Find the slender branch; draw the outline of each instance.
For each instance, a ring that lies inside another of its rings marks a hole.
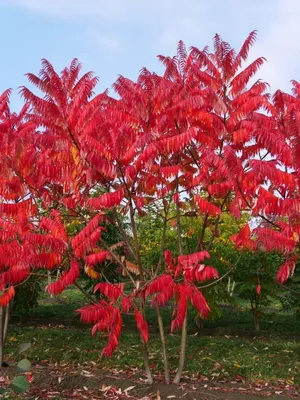
[[[114,216],[115,220],[113,220],[113,223],[117,226],[121,233],[124,241],[126,245],[126,246],[136,261],[136,255],[128,239],[128,237],[127,233],[123,227],[120,220],[119,220],[118,216],[116,212],[114,212]]]
[[[214,285],[221,281],[227,276],[235,269],[238,264],[240,260],[242,255],[240,254],[236,262],[235,263],[224,275],[210,283],[199,287],[199,289],[201,289],[213,286]]]
[[[94,303],[94,304],[98,302],[91,296],[76,282],[73,283],[73,284],[93,303]]]
[[[241,189],[240,185],[238,181],[236,181],[237,183],[238,188],[240,193],[248,208],[251,210],[252,208],[250,204],[244,195],[244,194]],[[279,230],[283,229],[278,225],[264,216],[262,214],[258,213],[258,216],[275,227],[281,229]]]
[[[199,239],[197,246],[197,249],[203,249],[203,241],[207,225],[208,219],[208,213],[206,213],[204,217],[203,222],[202,228]]]
[[[115,261],[121,268],[125,270],[130,279],[132,283],[135,288],[137,287],[137,285],[129,270],[128,269],[125,264],[123,264],[119,258],[116,255],[109,247],[104,241],[104,240],[100,238],[100,242],[105,249],[108,250],[112,257]]]
[[[158,272],[160,269],[163,263],[164,259],[164,253],[166,241],[167,220],[168,211],[170,206],[170,203],[168,203],[167,211],[166,209],[165,211],[165,215],[163,221],[163,226],[161,242],[161,249],[159,261],[156,268],[154,275],[155,276],[157,276]]]
[[[284,285],[277,281],[276,282],[277,284],[284,289],[289,291],[298,295],[300,295],[300,292],[299,292]]]
[[[218,229],[218,226],[221,219],[221,217],[219,214],[216,218],[216,219],[213,232],[208,245],[207,247],[207,251],[209,251],[210,250],[214,240],[216,237]],[[223,208],[225,205],[227,200],[230,193],[229,191],[224,198],[221,205],[220,210],[221,208],[221,212],[223,212]]]
[[[5,314],[3,330],[3,346],[5,345],[7,337],[8,330],[8,326],[10,317],[11,305],[9,302],[5,309]]]
[[[142,268],[142,263],[140,250],[140,246],[138,238],[137,230],[135,221],[134,212],[131,196],[129,199],[129,205],[130,217],[131,227],[133,235],[134,242],[136,254],[137,261],[139,270],[141,275],[143,276],[144,272]]]

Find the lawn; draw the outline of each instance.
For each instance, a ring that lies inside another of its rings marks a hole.
[[[199,331],[194,322],[194,315],[190,313],[189,333],[187,343],[187,356],[185,378],[204,383],[211,382],[223,385],[235,383],[248,386],[257,385],[277,388],[274,392],[278,394],[288,391],[293,391],[300,383],[300,368],[299,323],[286,312],[271,310],[264,315],[262,321],[262,331],[258,334],[253,333],[250,313],[244,303],[241,310],[237,308],[234,313],[231,308],[224,307],[220,318],[214,321],[207,321],[203,329]],[[15,314],[9,332],[6,352],[8,361],[18,361],[20,357],[17,352],[18,344],[31,341],[32,346],[26,355],[37,371],[48,366],[54,374],[63,369],[65,375],[80,374],[79,370],[89,371],[93,376],[101,371],[102,377],[110,371],[117,371],[127,377],[132,375],[133,371],[139,371],[139,377],[143,378],[143,365],[137,332],[131,315],[124,317],[124,330],[119,347],[112,358],[99,360],[100,352],[105,343],[105,338],[99,336],[91,338],[90,327],[81,324],[75,310],[85,303],[83,295],[76,288],[66,290],[63,295],[53,298],[44,296],[40,301],[39,306],[30,312],[30,316]],[[163,370],[160,345],[155,315],[150,309],[148,316],[150,327],[149,353],[153,371],[159,378]],[[180,336],[168,334],[167,339],[170,367],[175,372],[179,355]],[[166,308],[162,311],[165,322],[169,323],[171,316],[171,310]],[[88,383],[84,383],[84,387],[89,390]],[[54,386],[57,391],[58,379]],[[37,374],[36,382],[40,382]]]

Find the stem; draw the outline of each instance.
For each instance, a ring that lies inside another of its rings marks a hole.
[[[185,360],[186,347],[187,331],[187,311],[186,314],[183,325],[182,329],[181,344],[180,355],[178,368],[174,379],[173,382],[173,383],[177,384],[180,382],[184,366]]]
[[[216,236],[218,231],[218,226],[221,218],[219,214],[216,218],[216,219],[213,232],[207,247],[207,251],[210,251],[211,247]]]
[[[121,268],[125,270],[134,287],[136,288],[137,286],[135,281],[125,264],[125,263],[123,264],[119,258],[117,256],[109,247],[104,241],[104,240],[100,238],[100,242],[105,249],[108,250],[114,260]]]
[[[6,342],[8,330],[8,327],[10,315],[10,311],[11,307],[10,308],[10,303],[6,306],[5,311],[4,325],[3,330],[3,348]]]
[[[129,201],[130,217],[130,218],[132,233],[133,233],[134,245],[136,253],[136,256],[138,267],[142,278],[144,272],[142,269],[142,263],[141,259],[140,248],[137,231],[134,215],[134,211],[132,201],[130,197]]]
[[[147,346],[142,337],[141,335],[142,349],[144,364],[144,366],[147,378],[149,384],[153,384],[153,378],[149,363],[149,358]]]
[[[182,255],[183,255],[182,237],[181,219],[180,216],[180,210],[178,202],[176,204],[176,212],[177,228],[178,246],[179,250],[179,254]]]
[[[236,181],[237,185],[240,193],[245,203],[250,210],[252,210],[251,204],[249,203],[241,189],[240,185],[237,179]],[[281,230],[282,230],[282,227],[279,225],[275,223],[266,217],[259,213],[257,215],[265,221],[269,223],[275,227]]]
[[[187,335],[187,309],[186,312],[185,318],[183,323],[181,340],[180,355],[178,367],[175,377],[173,381],[175,383],[179,383],[181,378],[185,362],[186,345]],[[183,254],[182,237],[181,221],[180,216],[180,208],[178,202],[176,204],[176,210],[177,228],[178,242],[179,252],[181,256]]]
[[[76,282],[72,283],[90,300],[93,304],[97,303],[97,301],[91,296]]]
[[[3,325],[4,321],[3,320],[4,308],[2,307],[0,307],[0,367],[2,366],[4,354],[4,348]]]
[[[136,258],[136,256],[132,248],[128,239],[128,236],[125,230],[122,225],[122,223],[119,218],[116,212],[114,212],[114,221],[112,221],[118,228],[120,231],[122,235],[124,241],[129,251],[134,258]]]
[[[142,262],[141,257],[140,248],[137,231],[134,215],[134,211],[133,207],[132,200],[133,199],[129,198],[130,221],[133,235],[135,251],[136,251],[136,257],[139,270],[141,278],[143,279],[145,272],[142,266]],[[148,383],[151,384],[153,383],[153,378],[149,363],[149,357],[148,353],[147,344],[146,344],[141,335],[142,349],[143,356],[144,362],[144,366],[147,377]],[[140,308],[140,312],[141,311],[143,315],[145,315],[144,304],[142,304]]]
[[[168,385],[170,382],[170,375],[168,363],[167,353],[165,336],[164,329],[163,320],[161,315],[159,306],[156,303],[156,310],[159,328],[161,341],[162,345],[163,359],[164,367],[165,381]]]
[[[213,232],[208,245],[207,247],[207,251],[211,251],[210,250],[212,246],[213,242],[215,239],[217,235],[219,223],[221,219],[221,215],[218,215],[216,218],[216,219]],[[224,198],[220,208],[221,210],[222,213],[223,211],[223,209],[229,196],[230,192],[228,192]]]
[[[222,280],[232,272],[237,266],[241,258],[241,256],[240,254],[234,265],[223,275],[219,278],[210,283],[209,283],[205,285],[199,286],[199,289],[201,289],[205,288],[210,287],[216,284]]]
[[[48,279],[48,285],[52,284],[51,283],[51,272],[49,271],[47,271]],[[53,298],[53,294],[50,294],[50,298]]]
[[[163,228],[161,242],[161,251],[159,261],[156,268],[154,275],[157,276],[158,273],[163,263],[164,259],[164,254],[166,238],[167,220],[167,218],[164,218],[163,224]]]
[[[203,248],[203,241],[207,225],[208,219],[208,213],[206,213],[203,220],[203,224],[199,239],[197,246],[197,250],[200,249],[202,250]]]

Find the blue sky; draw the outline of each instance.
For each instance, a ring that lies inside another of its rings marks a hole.
[[[70,63],[72,58],[77,57],[84,65],[84,71],[93,70],[100,78],[99,91],[111,86],[119,73],[134,80],[143,66],[151,70],[160,71],[160,65],[156,58],[156,54],[175,55],[178,40],[183,39],[188,46],[194,45],[201,48],[207,45],[211,46],[213,36],[217,32],[235,47],[239,47],[250,31],[258,29],[258,40],[251,54],[251,60],[262,55],[269,60],[258,76],[270,83],[274,89],[279,87],[289,91],[291,79],[300,80],[300,0],[150,0],[0,0],[1,69],[0,78],[0,93],[8,87],[15,88],[26,83],[25,72],[39,73],[41,58],[46,58],[59,70]],[[21,103],[15,93],[11,102],[14,108],[19,108]]]

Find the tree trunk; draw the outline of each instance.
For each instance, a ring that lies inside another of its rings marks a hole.
[[[258,309],[256,301],[254,302],[251,301],[251,308],[255,331],[259,331],[260,329],[259,317],[258,313]]]
[[[48,279],[48,285],[50,285],[52,281],[51,276],[51,272],[49,271],[47,271]],[[50,294],[50,298],[53,298],[53,296],[54,295]]]
[[[7,337],[8,329],[9,320],[10,316],[10,311],[11,307],[10,303],[6,306],[5,310],[5,314],[3,330],[3,339],[4,345],[5,345]]]
[[[256,331],[260,331],[260,325],[259,320],[256,315],[255,317],[254,315],[254,326]]]
[[[141,258],[140,247],[134,215],[134,211],[132,201],[130,197],[129,202],[130,219],[132,232],[133,233],[134,247],[135,249],[137,262],[141,278],[143,279],[144,273],[142,266],[142,262]],[[153,378],[150,367],[149,362],[149,357],[148,353],[147,344],[146,344],[141,335],[142,349],[143,356],[144,362],[144,366],[147,378],[149,384],[153,384]],[[141,311],[143,315],[145,315],[144,304],[143,304],[140,311]]]
[[[186,314],[183,325],[182,330],[181,342],[180,355],[178,367],[175,377],[173,381],[176,384],[180,382],[182,374],[184,368],[185,360],[186,347],[187,331],[187,312]]]
[[[147,378],[147,380],[149,384],[153,384],[153,378],[149,363],[149,358],[147,346],[142,337],[141,335],[142,349],[144,364],[144,366]]]
[[[2,307],[0,307],[0,367],[2,366],[4,354],[4,338],[3,333],[4,329],[4,308]]]
[[[163,320],[161,315],[159,306],[156,303],[156,309],[158,322],[162,347],[164,370],[165,377],[165,381],[168,385],[170,382],[170,375],[168,363],[167,353],[165,337],[164,331]]]
[[[179,362],[177,371],[173,382],[175,383],[179,383],[180,381],[184,366],[185,362],[186,345],[187,333],[187,312],[186,310],[186,315],[183,323],[181,340],[180,355]],[[179,254],[181,255],[183,254],[182,237],[182,233],[180,215],[180,210],[178,202],[176,204],[176,208],[177,230],[178,240]]]

